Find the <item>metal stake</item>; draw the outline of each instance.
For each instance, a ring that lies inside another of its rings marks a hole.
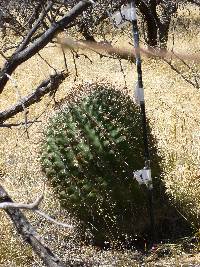
[[[142,75],[141,56],[140,57],[139,42],[139,32],[137,22],[136,11],[135,0],[132,0],[131,3],[132,20],[133,34],[134,40],[135,54],[137,71],[138,79],[137,81],[139,100],[141,114],[143,131],[144,152],[145,164],[145,168],[146,170],[150,170],[150,161],[149,148],[147,130],[147,124],[145,107],[144,94]],[[153,199],[153,187],[151,184],[148,188],[149,213],[151,226],[151,237],[152,241],[154,240],[155,236],[155,224],[154,220]]]

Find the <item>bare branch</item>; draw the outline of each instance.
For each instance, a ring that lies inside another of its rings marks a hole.
[[[0,92],[1,94],[8,80],[8,78],[5,74],[11,75],[16,68],[22,63],[26,61],[37,53],[43,48],[54,38],[57,33],[62,30],[72,22],[85,10],[90,6],[92,5],[92,3],[88,1],[81,1],[76,5],[61,19],[57,22],[52,24],[49,28],[31,44],[19,52],[18,49],[14,53],[8,61],[6,61],[0,73]]]
[[[87,49],[96,52],[105,52],[116,57],[117,58],[119,58],[135,62],[135,54],[136,52],[134,48],[121,48],[115,47],[110,44],[106,44],[101,42],[81,41],[76,41],[70,38],[71,37],[66,37],[64,38],[58,38],[58,43],[59,43],[64,47],[62,48],[71,49],[77,49],[79,48],[85,50]],[[193,62],[200,62],[200,55],[199,53],[195,53],[190,55],[187,53],[176,53],[160,49],[153,49],[155,48],[150,49],[140,48],[140,52],[145,56],[155,58],[159,58],[164,59],[162,58],[170,59],[168,58],[178,59],[193,60]]]
[[[8,59],[1,50],[0,53],[0,54],[5,60],[9,60]]]
[[[119,59],[119,63],[121,72],[123,74],[124,84],[125,88],[128,88],[127,85],[126,79],[126,75],[124,71],[124,70],[121,59]]]
[[[73,59],[74,66],[75,70],[75,74],[74,81],[75,82],[78,76],[78,71],[77,67],[75,54],[74,50],[71,49],[71,51]]]
[[[51,267],[62,267],[66,266],[57,256],[53,254],[53,253],[46,245],[42,243],[41,238],[30,223],[29,222],[22,212],[18,209],[14,208],[6,208],[5,211],[8,215],[14,224],[16,228],[18,233],[22,236],[25,242],[31,245],[34,251],[40,258],[44,262],[46,266]],[[13,202],[12,200],[2,186],[0,186],[0,202]],[[69,266],[74,266],[75,264],[68,262]]]
[[[75,41],[68,37],[60,39],[58,37],[58,42],[65,48],[70,49],[74,49],[72,50],[79,48],[84,50],[87,49],[91,50],[98,53],[105,52],[110,55],[116,57],[114,58],[119,58],[131,61],[131,62],[135,62],[135,58],[133,48],[132,50],[128,49],[122,49],[114,47],[110,44],[101,43],[96,42],[84,41]]]
[[[8,202],[4,202],[0,203],[0,209],[16,208],[19,209],[29,209],[31,210],[38,209],[39,204],[40,204],[44,197],[43,196],[42,194],[41,196],[36,199],[33,203],[28,204],[18,203]]]
[[[10,79],[14,86],[16,90],[16,93],[22,106],[24,115],[24,122],[26,123],[24,123],[26,131],[27,136],[29,139],[29,136],[27,128],[27,124],[28,120],[27,115],[28,115],[28,111],[25,106],[23,100],[21,96],[20,90],[18,86],[17,81],[9,75],[7,73],[6,76]]]
[[[27,96],[21,99],[21,101],[7,110],[0,112],[0,123],[2,123],[6,120],[23,111],[22,100],[25,107],[29,107],[31,105],[40,101],[43,96],[50,92],[51,92],[55,91],[67,76],[67,74],[63,72],[61,73],[57,73],[53,75],[50,76],[50,78],[42,82],[35,91],[34,91]]]
[[[41,203],[44,198],[43,194],[37,198],[34,202],[29,204],[8,202],[4,202],[0,203],[0,209],[6,209],[10,208],[19,209],[25,209],[30,210],[38,214],[43,217],[47,220],[54,223],[55,224],[60,226],[69,228],[73,228],[73,226],[71,225],[60,222],[54,219],[45,213],[38,209],[38,207]]]
[[[9,128],[21,126],[26,124],[25,123],[28,125],[29,124],[33,124],[37,122],[41,122],[43,121],[33,120],[35,121],[30,121],[18,123],[8,123],[0,124],[0,128]]]
[[[199,89],[200,86],[196,78],[194,83],[191,79],[190,79],[186,77],[183,73],[172,64],[171,61],[170,61],[166,59],[164,59],[164,63],[165,62],[170,66],[173,71],[175,71],[179,76],[180,74],[180,78],[181,76],[183,80],[184,80],[189,84],[193,86],[198,89]]]
[[[67,62],[65,52],[63,48],[62,47],[62,51],[64,62],[66,72],[69,73]]]
[[[31,38],[37,30],[41,23],[47,13],[51,8],[53,4],[51,1],[46,8],[44,8],[43,12],[42,12],[37,20],[34,24],[32,28],[28,33],[27,35],[22,42],[18,48],[15,52],[16,53],[17,53],[23,50],[29,42]]]
[[[73,226],[71,225],[60,222],[54,219],[45,213],[38,209],[34,209],[33,211],[35,212],[46,219],[47,220],[59,226],[65,227],[68,228],[73,228]]]

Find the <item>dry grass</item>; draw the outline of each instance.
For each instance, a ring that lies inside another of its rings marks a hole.
[[[200,188],[199,184],[200,176],[199,164],[200,160],[200,124],[199,119],[200,91],[185,82],[164,63],[160,60],[144,59],[143,65],[146,105],[153,131],[157,138],[160,151],[164,157],[164,163],[165,171],[162,177],[166,183],[167,190],[171,198],[190,221],[198,226],[200,210]],[[40,168],[39,157],[40,145],[42,134],[49,117],[54,113],[54,103],[46,96],[40,103],[29,108],[29,118],[33,119],[43,113],[40,117],[41,123],[36,123],[29,128],[30,139],[27,138],[23,127],[12,129],[0,129],[0,168],[2,172],[0,182],[6,189],[15,201],[32,201],[43,189],[45,182],[45,199],[42,208],[55,217],[67,222],[71,220],[66,211],[61,210],[57,201]],[[81,258],[96,262],[102,262],[102,266],[142,266],[132,253],[127,252],[123,253],[115,252],[98,252],[92,247],[86,248],[81,246],[77,240],[78,236],[76,230],[72,232],[56,227],[29,213],[27,215],[53,249],[64,258]],[[123,88],[124,84],[123,75],[120,71],[119,61],[105,58],[100,59],[98,55],[91,53],[87,54],[92,59],[93,64],[83,57],[76,59],[78,71],[78,79],[74,82],[75,71],[72,57],[70,52],[66,51],[69,69],[71,74],[61,86],[56,95],[56,101],[63,99],[74,86],[84,82],[107,81]],[[11,224],[4,211],[0,211],[0,266],[39,266],[40,264],[30,249],[24,245],[15,233]],[[22,95],[26,95],[42,81],[52,70],[38,55],[18,68],[14,75]],[[175,50],[180,51],[197,51],[197,45],[200,41],[200,35],[195,25],[192,33],[186,38],[186,33],[177,25],[175,37]],[[175,256],[166,260],[148,259],[144,266],[188,266],[193,263],[200,263],[199,255],[189,257],[188,255]],[[46,47],[40,54],[53,66],[58,69],[64,69],[64,63],[60,48],[56,47]],[[1,110],[3,110],[16,102],[17,98],[13,84],[9,81],[1,97],[0,102]],[[123,61],[123,66],[126,76],[127,89],[132,94],[136,72],[135,66]],[[11,121],[23,121],[23,114],[19,115]],[[192,14],[196,20],[196,10]],[[123,37],[121,41],[125,42],[127,38]],[[4,62],[0,58],[0,65]],[[194,66],[197,70],[200,66]]]

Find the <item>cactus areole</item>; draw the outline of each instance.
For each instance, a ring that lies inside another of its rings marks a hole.
[[[115,89],[112,85],[96,84],[87,84],[77,90],[70,101],[63,107],[62,111],[57,112],[50,120],[44,138],[41,158],[43,169],[55,190],[60,200],[62,206],[75,215],[79,220],[83,229],[89,228],[93,236],[95,241],[99,242],[119,239],[124,235],[129,235],[141,233],[145,230],[148,224],[148,213],[146,205],[147,197],[146,187],[139,185],[137,181],[133,179],[133,170],[139,170],[143,168],[143,150],[142,127],[140,112],[138,107],[127,94]],[[154,141],[151,134],[149,134],[150,146],[150,150],[153,159],[152,164],[152,171],[153,177],[157,176],[160,170],[159,165],[159,159],[156,153]],[[79,92],[85,92],[83,95]]]

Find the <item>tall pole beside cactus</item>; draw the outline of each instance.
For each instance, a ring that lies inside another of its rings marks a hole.
[[[137,72],[137,84],[135,92],[136,100],[140,106],[142,122],[143,131],[144,153],[145,162],[144,165],[144,169],[141,173],[141,175],[146,176],[142,178],[144,179],[148,179],[148,183],[146,183],[148,187],[149,211],[150,220],[151,226],[151,236],[152,242],[155,238],[155,224],[154,220],[153,201],[153,186],[151,178],[150,156],[149,151],[149,147],[147,129],[147,124],[145,107],[144,92],[142,74],[142,68],[139,42],[139,32],[137,22],[135,0],[132,0],[130,6],[130,15],[132,23],[135,53]]]

